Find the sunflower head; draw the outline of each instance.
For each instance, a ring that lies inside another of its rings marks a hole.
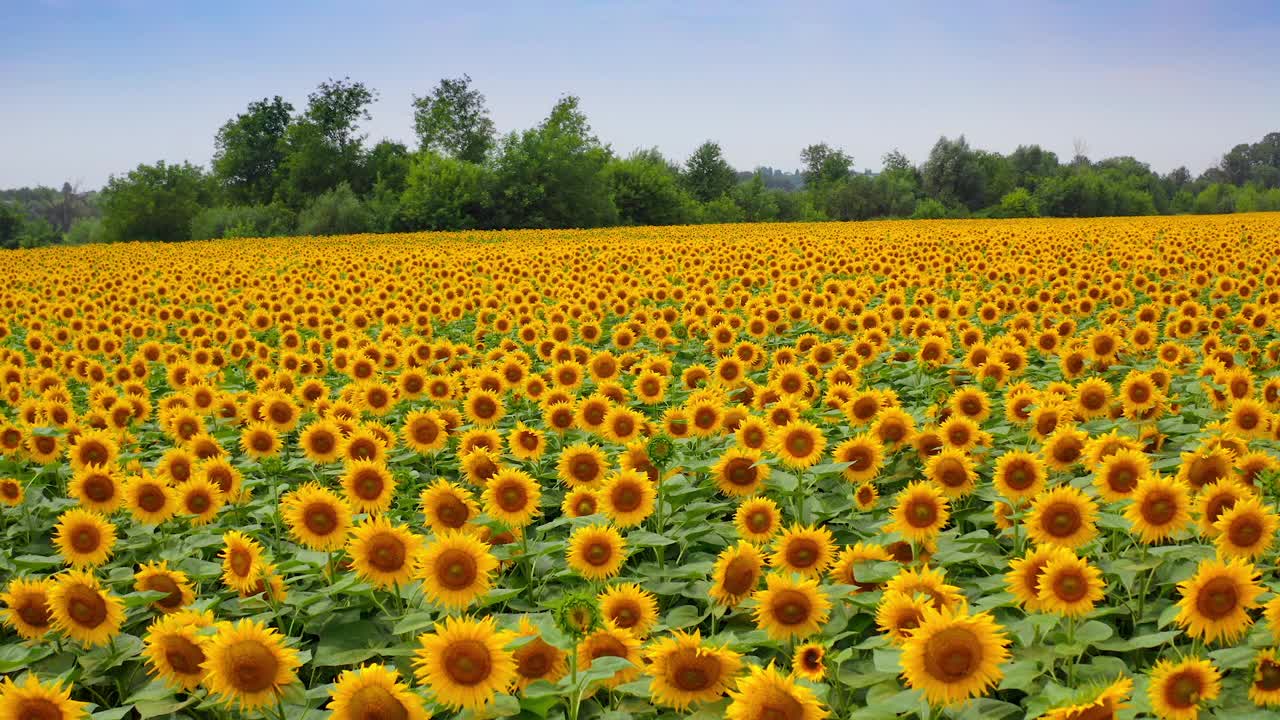
[[[983,694],[1004,677],[1000,667],[1010,657],[1007,648],[1010,642],[1002,628],[986,613],[970,615],[966,611],[930,610],[905,642],[901,661],[903,674],[909,687],[922,690],[931,705],[942,706],[958,703]]]

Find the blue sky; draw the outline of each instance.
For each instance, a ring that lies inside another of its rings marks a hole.
[[[1184,164],[1198,174],[1232,146],[1280,129],[1280,2],[1142,2],[781,3],[715,2],[441,4],[414,2],[285,2],[113,0],[0,1],[0,187],[73,180],[92,188],[142,162],[187,160],[208,166],[216,128],[256,98],[279,94],[301,107],[309,90],[329,76],[350,76],[375,88],[381,95],[365,128],[372,142],[387,137],[412,143],[411,95],[425,93],[442,77],[470,73],[503,133],[535,124],[564,92],[578,95],[597,134],[621,154],[648,145],[681,159],[706,138],[718,140],[735,167],[796,167],[801,146],[823,140],[847,149],[858,167],[879,168],[881,155],[896,147],[919,163],[939,136],[965,134],[974,146],[1007,152],[1034,141],[1067,157],[1081,138],[1094,158],[1130,153],[1162,172]]]

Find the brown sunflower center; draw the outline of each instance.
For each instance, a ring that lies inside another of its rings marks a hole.
[[[513,482],[504,484],[495,495],[498,505],[505,511],[514,513],[525,509],[528,502],[528,495],[524,487],[517,483]]]
[[[745,523],[750,531],[757,534],[763,533],[769,531],[773,525],[773,514],[766,510],[760,509],[748,513],[745,519]]]
[[[338,526],[338,515],[333,506],[326,502],[317,502],[308,505],[303,512],[304,523],[308,530],[316,535],[324,536],[333,532]]]
[[[730,484],[740,487],[747,487],[753,485],[756,481],[757,473],[750,458],[737,457],[730,460],[726,464],[724,475]]]
[[[587,562],[594,566],[602,566],[608,563],[613,556],[613,548],[609,543],[597,540],[590,543],[583,554]]]
[[[181,588],[174,579],[167,575],[152,575],[143,586],[146,590],[166,593],[166,597],[157,600],[156,604],[169,609],[180,607],[182,600]]]
[[[583,496],[578,499],[575,509],[579,516],[587,516],[595,513],[597,509],[597,502],[594,496]]]
[[[683,691],[690,692],[697,692],[709,689],[719,681],[721,674],[720,663],[712,656],[700,656],[695,652],[686,652],[674,660],[670,678],[673,685]]]
[[[1050,535],[1056,538],[1069,537],[1077,532],[1083,525],[1083,518],[1079,509],[1073,504],[1065,502],[1058,502],[1050,505],[1045,509],[1043,528]]]
[[[200,646],[183,637],[177,636],[168,636],[164,643],[164,656],[168,663],[175,672],[182,675],[195,675],[202,673],[201,664],[205,662],[206,657]]]
[[[758,568],[755,562],[748,558],[739,556],[734,558],[726,565],[722,582],[722,586],[728,595],[739,596],[744,595],[754,587],[758,579]]]
[[[436,578],[439,583],[450,590],[455,591],[470,587],[476,581],[478,573],[478,566],[471,554],[459,549],[448,549],[441,553],[436,562]]]
[[[1110,488],[1115,492],[1123,494],[1127,494],[1131,492],[1136,485],[1137,477],[1137,469],[1128,465],[1120,465],[1113,468],[1107,478],[1107,482]]]
[[[16,607],[15,611],[25,624],[38,628],[46,628],[50,622],[50,614],[46,600],[42,598],[31,597],[25,599]]]
[[[187,495],[185,504],[188,510],[192,514],[200,515],[212,508],[212,500],[206,492],[197,490]]]
[[[273,686],[280,668],[280,663],[272,649],[255,640],[242,640],[230,645],[225,652],[226,662],[224,669],[228,682],[237,690],[244,693],[255,693],[264,691]]]
[[[86,479],[83,485],[83,491],[86,497],[94,502],[101,503],[109,501],[115,495],[115,485],[108,477],[99,475],[93,475]]]
[[[70,543],[74,550],[80,553],[90,553],[97,549],[101,543],[101,536],[97,528],[90,525],[81,525],[73,529],[70,535]]]
[[[1168,680],[1164,692],[1166,704],[1176,709],[1187,709],[1195,707],[1199,701],[1202,690],[1202,683],[1198,675],[1184,671]]]
[[[445,526],[456,529],[461,527],[468,521],[470,514],[469,509],[463,501],[451,495],[440,498],[437,502],[435,508],[435,516]]]
[[[1196,598],[1196,607],[1200,614],[1211,620],[1217,620],[1227,617],[1237,610],[1239,606],[1239,590],[1231,579],[1224,577],[1215,577],[1206,582],[1200,590]]]
[[[311,434],[308,439],[311,450],[318,455],[325,455],[331,452],[336,445],[336,439],[332,433],[324,430],[320,430]]]
[[[597,476],[599,468],[596,462],[593,458],[584,456],[575,459],[571,465],[571,473],[577,481],[584,483],[594,482]]]
[[[1263,660],[1257,668],[1254,686],[1259,689],[1265,691],[1273,691],[1280,690],[1280,664],[1267,660]]]
[[[1205,507],[1205,515],[1209,522],[1215,522],[1221,515],[1225,511],[1232,508],[1235,504],[1237,499],[1233,494],[1227,493],[1221,493],[1210,498]]]
[[[521,677],[533,679],[540,678],[548,674],[551,670],[553,661],[550,655],[551,648],[540,639],[536,639],[516,652],[517,672]]]
[[[1164,492],[1152,492],[1145,497],[1140,506],[1140,512],[1143,518],[1147,523],[1158,526],[1166,524],[1173,520],[1177,512],[1177,506],[1175,498],[1171,494]]]
[[[939,482],[943,485],[950,488],[959,488],[965,486],[968,482],[969,478],[963,463],[953,458],[945,458],[939,462],[936,471],[936,476]]]
[[[163,491],[154,485],[148,484],[142,486],[138,491],[136,497],[136,504],[144,511],[150,513],[156,513],[163,509],[166,503],[165,495]]]
[[[362,688],[353,693],[348,700],[347,712],[350,717],[362,720],[406,720],[410,717],[408,712],[392,692],[382,686],[370,685]]]
[[[253,560],[251,553],[243,548],[236,548],[231,550],[228,556],[228,564],[233,573],[240,577],[248,577],[251,571]]]
[[[814,439],[806,432],[802,430],[798,430],[787,434],[785,445],[789,453],[793,456],[799,458],[806,458],[813,451],[815,444]]]
[[[788,543],[784,553],[787,565],[793,568],[806,569],[813,567],[819,560],[821,553],[821,548],[817,542],[809,538],[797,538]]]
[[[1016,463],[1012,463],[1006,472],[1005,480],[1007,485],[1015,491],[1022,491],[1031,487],[1034,483],[1036,478],[1036,474],[1026,461],[1017,461]]]
[[[924,666],[929,675],[944,683],[957,682],[971,676],[980,666],[982,659],[982,647],[978,638],[968,629],[961,627],[949,627],[931,636],[926,642],[924,652]]]
[[[77,625],[86,628],[95,628],[102,624],[107,619],[108,609],[106,602],[100,593],[87,586],[79,585],[71,585],[66,594],[66,612]]]
[[[913,528],[928,528],[934,524],[938,516],[938,509],[936,503],[930,498],[914,499],[909,502],[905,515],[908,522]]]
[[[66,717],[60,704],[44,698],[29,698],[15,699],[15,717],[24,720],[61,720]]]
[[[1075,573],[1063,573],[1054,580],[1053,591],[1056,597],[1064,602],[1071,603],[1078,601],[1087,595],[1088,585],[1084,578]]]
[[[369,564],[380,571],[388,573],[395,572],[403,568],[406,557],[405,547],[397,538],[392,535],[384,533],[376,536],[369,542],[368,559]]]
[[[628,602],[615,608],[611,614],[611,620],[619,627],[627,629],[635,627],[638,623],[642,614],[639,608],[633,604]]]
[[[617,657],[626,658],[628,654],[626,645],[620,639],[608,634],[602,634],[595,637],[591,642],[589,653],[592,660],[602,657]]]
[[[374,469],[365,469],[357,475],[353,484],[356,493],[361,499],[369,501],[379,499],[386,485],[381,474]]]
[[[797,590],[786,589],[776,593],[771,602],[773,613],[780,623],[784,625],[796,625],[804,623],[809,620],[812,612],[812,605],[808,596]]]
[[[1234,518],[1227,531],[1228,538],[1233,545],[1239,548],[1251,548],[1263,538],[1264,530],[1257,518],[1248,516]]]
[[[1067,436],[1060,439],[1053,446],[1052,452],[1056,461],[1063,463],[1074,463],[1081,456],[1083,449],[1083,445],[1081,441],[1073,436]]]

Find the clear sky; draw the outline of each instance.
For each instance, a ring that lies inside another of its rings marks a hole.
[[[1020,144],[1038,143],[1068,158],[1078,137],[1094,159],[1128,153],[1164,172],[1182,164],[1198,174],[1234,145],[1280,129],[1280,2],[1145,1],[1073,2],[801,2],[469,3],[233,0],[0,0],[0,187],[79,181],[88,189],[143,162],[188,160],[208,166],[216,129],[253,99],[280,94],[300,108],[318,81],[348,75],[376,89],[380,96],[366,129],[372,142],[387,137],[412,144],[411,95],[427,93],[441,77],[470,73],[501,132],[529,127],[543,117],[560,94],[577,94],[597,134],[620,154],[649,145],[682,160],[704,139],[717,139],[734,166],[796,168],[801,146],[823,140],[848,150],[859,168],[879,168],[881,155],[896,147],[920,163],[938,136],[964,133],[975,147],[1008,152]]]

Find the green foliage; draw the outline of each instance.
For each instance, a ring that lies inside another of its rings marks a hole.
[[[762,175],[758,172],[753,175],[751,180],[738,186],[733,193],[733,199],[741,210],[743,219],[748,222],[762,222],[777,220],[778,208],[772,193],[766,190]]]
[[[495,143],[495,125],[489,117],[484,95],[472,88],[470,75],[464,75],[460,78],[442,79],[429,96],[413,97],[415,132],[422,150],[428,150],[460,160],[473,163],[483,163]]]
[[[1235,211],[1235,193],[1233,187],[1224,183],[1213,183],[1201,191],[1195,198],[1193,206],[1193,211],[1198,214],[1230,213]]]
[[[161,161],[153,165],[142,164],[124,176],[112,176],[102,194],[101,204],[103,211],[103,238],[109,242],[132,241],[158,241],[171,242],[189,239],[192,220],[212,199],[211,182],[200,167],[187,163],[171,164]]]
[[[1031,192],[1025,188],[1019,187],[1007,193],[1001,198],[998,211],[992,216],[1008,218],[1020,218],[1037,217],[1039,213],[1039,207]]]
[[[286,156],[285,136],[294,108],[279,96],[251,102],[246,111],[225,123],[219,130],[215,138],[215,151],[212,162],[212,172],[232,203],[269,203],[275,195],[280,179],[281,168]]]
[[[296,230],[297,218],[293,212],[280,203],[268,205],[246,206],[220,206],[206,209],[193,218],[191,225],[191,239],[200,240],[239,237],[269,237],[290,235]]]
[[[19,210],[11,203],[0,201],[0,247],[9,249],[18,247],[18,240],[23,224],[23,217]]]
[[[971,149],[963,135],[952,141],[943,136],[936,143],[922,169],[922,178],[925,191],[945,205],[962,205],[970,209],[977,209],[983,207],[986,194],[987,177],[983,174],[986,164],[978,153]]]
[[[719,144],[709,140],[699,146],[687,160],[681,178],[685,187],[696,200],[705,203],[709,203],[722,197],[732,189],[735,183],[735,174],[733,169],[724,158]]]
[[[733,223],[744,222],[744,213],[735,201],[727,195],[723,195],[701,206],[699,216],[702,223]]]
[[[948,216],[947,208],[939,201],[933,198],[924,198],[918,201],[911,216],[912,219],[942,219]]]
[[[370,219],[368,211],[347,182],[342,182],[335,188],[322,194],[309,204],[298,216],[298,233],[309,236],[324,235],[355,234],[365,232],[369,229]]]
[[[376,98],[376,94],[361,83],[345,79],[322,82],[317,90],[309,95],[307,110],[287,128],[284,139],[286,156],[282,168],[283,176],[279,193],[290,207],[298,207],[345,182],[357,191],[367,191],[374,184],[364,160],[364,135],[358,133],[360,121],[370,119],[368,108]]]
[[[605,168],[604,175],[621,223],[631,225],[666,225],[688,223],[696,212],[692,198],[679,184],[679,178],[657,150],[637,152],[625,159],[613,159]]]
[[[103,242],[105,238],[104,224],[100,218],[82,218],[75,221],[70,230],[66,233],[64,242],[69,245],[80,245]]]
[[[805,185],[810,187],[839,182],[846,179],[852,170],[853,158],[842,150],[832,148],[825,142],[807,146],[801,152],[801,157],[804,167],[803,174]]]
[[[405,188],[399,202],[398,227],[414,230],[450,230],[471,229],[483,226],[492,213],[491,189],[493,178],[490,172],[482,166],[425,150],[415,156],[410,167]]]
[[[616,223],[619,218],[603,173],[613,154],[591,132],[585,114],[580,110],[578,97],[566,96],[556,103],[550,114],[538,127],[507,136],[497,159],[495,201],[498,225],[502,227],[552,228],[557,227],[598,227]]]

